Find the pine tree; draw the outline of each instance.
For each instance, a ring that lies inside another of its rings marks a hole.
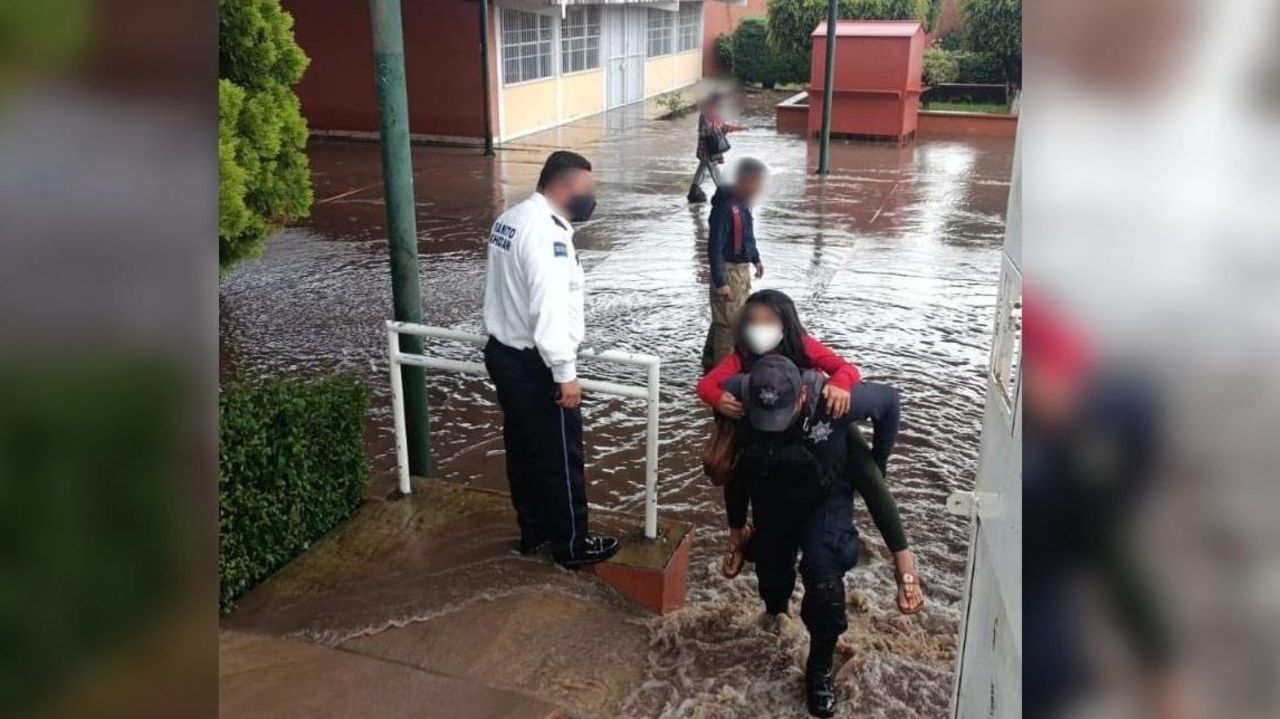
[[[219,250],[220,268],[226,269],[238,261],[260,255],[266,235],[285,224],[308,216],[313,195],[305,149],[308,133],[298,99],[291,89],[301,78],[309,61],[293,37],[293,19],[276,0],[219,0]]]

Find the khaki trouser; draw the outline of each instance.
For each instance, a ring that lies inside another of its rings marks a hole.
[[[704,348],[702,361],[704,370],[708,370],[717,364],[733,350],[734,342],[734,332],[738,317],[750,292],[751,286],[750,264],[745,263],[726,263],[724,267],[726,281],[730,291],[729,297],[722,297],[713,285],[710,289],[711,324]]]

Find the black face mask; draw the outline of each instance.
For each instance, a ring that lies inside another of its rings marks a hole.
[[[597,203],[594,193],[574,196],[568,200],[567,207],[570,221],[574,223],[580,223],[588,221],[592,216]]]

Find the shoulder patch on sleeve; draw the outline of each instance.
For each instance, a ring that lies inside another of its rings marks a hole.
[[[552,217],[553,222],[563,230],[569,231],[569,227],[558,217],[553,214]]]
[[[556,241],[553,245],[555,257],[568,257],[568,247],[566,243]]]

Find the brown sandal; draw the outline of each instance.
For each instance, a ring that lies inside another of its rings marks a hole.
[[[895,578],[898,584],[897,603],[900,612],[905,615],[912,615],[921,611],[924,606],[924,595],[920,586],[916,572],[912,571],[899,573],[895,571]]]
[[[744,545],[751,537],[753,533],[753,526],[749,524],[744,526],[742,541],[736,543],[730,542],[722,563],[722,574],[725,578],[732,579],[740,574],[745,564],[745,554]]]

